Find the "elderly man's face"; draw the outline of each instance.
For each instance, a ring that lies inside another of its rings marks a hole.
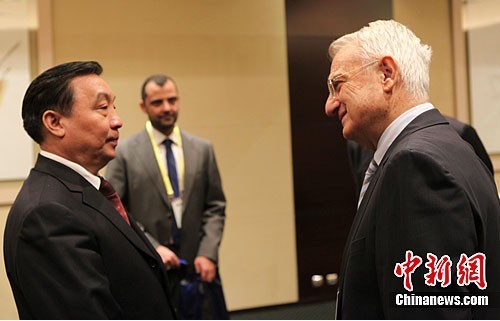
[[[367,62],[362,60],[354,54],[354,47],[346,47],[339,52],[334,58],[331,65],[330,74],[328,78],[332,88],[325,105],[325,112],[330,117],[338,117],[343,127],[343,136],[347,139],[354,140],[364,145],[369,144],[365,141],[372,134],[372,130],[379,120],[384,117],[385,113],[384,93],[381,84],[381,77],[377,60]]]
[[[74,93],[72,111],[70,115],[66,116],[62,116],[61,121],[64,124],[65,132],[62,142],[65,154],[69,159],[81,165],[88,170],[95,174],[111,160],[115,157],[115,149],[118,143],[118,139],[119,135],[118,130],[122,125],[122,121],[116,112],[114,102],[115,96],[105,81],[97,75],[85,75],[73,79],[71,83]]]

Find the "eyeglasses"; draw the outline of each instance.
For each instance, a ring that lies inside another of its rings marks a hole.
[[[340,89],[340,85],[348,81],[348,78],[352,78],[368,67],[378,62],[380,60],[375,60],[360,66],[360,67],[349,72],[343,75],[338,75],[332,78],[328,78],[327,81],[329,92],[332,97],[332,98],[336,98],[339,94]],[[338,80],[343,77],[345,78],[342,80]]]

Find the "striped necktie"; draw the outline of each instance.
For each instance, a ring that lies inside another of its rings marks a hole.
[[[372,178],[378,167],[377,163],[373,158],[368,168],[365,174],[365,175],[361,191],[360,192],[358,204],[358,209],[360,205],[363,197],[366,192],[367,189]]]
[[[101,184],[99,190],[112,204],[120,215],[127,223],[130,226],[130,222],[125,210],[125,209],[117,193],[114,189],[112,185],[108,181],[101,177]]]

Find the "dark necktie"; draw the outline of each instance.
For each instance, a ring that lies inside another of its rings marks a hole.
[[[166,149],[167,168],[169,177],[174,193],[174,197],[179,197],[180,195],[179,184],[177,173],[176,163],[174,155],[172,149],[172,140],[168,139],[167,138],[164,142]]]
[[[179,183],[177,173],[176,163],[174,155],[172,149],[172,140],[167,139],[162,143],[166,146],[166,151],[167,169],[170,182],[176,198],[180,196]],[[177,225],[176,219],[174,214],[173,216],[172,231],[171,245],[173,250],[178,253],[180,246],[180,230]]]
[[[365,175],[361,191],[359,196],[358,207],[358,209],[360,205],[363,197],[367,190],[371,180],[374,174],[378,168],[378,166],[375,160],[373,158],[368,168],[365,174]]]
[[[101,176],[101,184],[99,190],[112,204],[123,219],[130,225],[130,222],[123,205],[117,193],[111,184],[103,178]]]

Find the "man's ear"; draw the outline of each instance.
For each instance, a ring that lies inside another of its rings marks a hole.
[[[142,111],[147,114],[146,110],[146,106],[144,100],[140,100],[139,104]]]
[[[383,81],[384,91],[387,92],[391,92],[393,89],[397,79],[399,75],[399,70],[397,65],[393,58],[389,56],[386,56],[381,59],[380,68],[381,71],[383,76]]]
[[[53,135],[61,138],[64,137],[65,133],[65,129],[61,121],[62,117],[60,113],[53,110],[46,110],[42,116],[42,122],[47,131],[48,132]]]

